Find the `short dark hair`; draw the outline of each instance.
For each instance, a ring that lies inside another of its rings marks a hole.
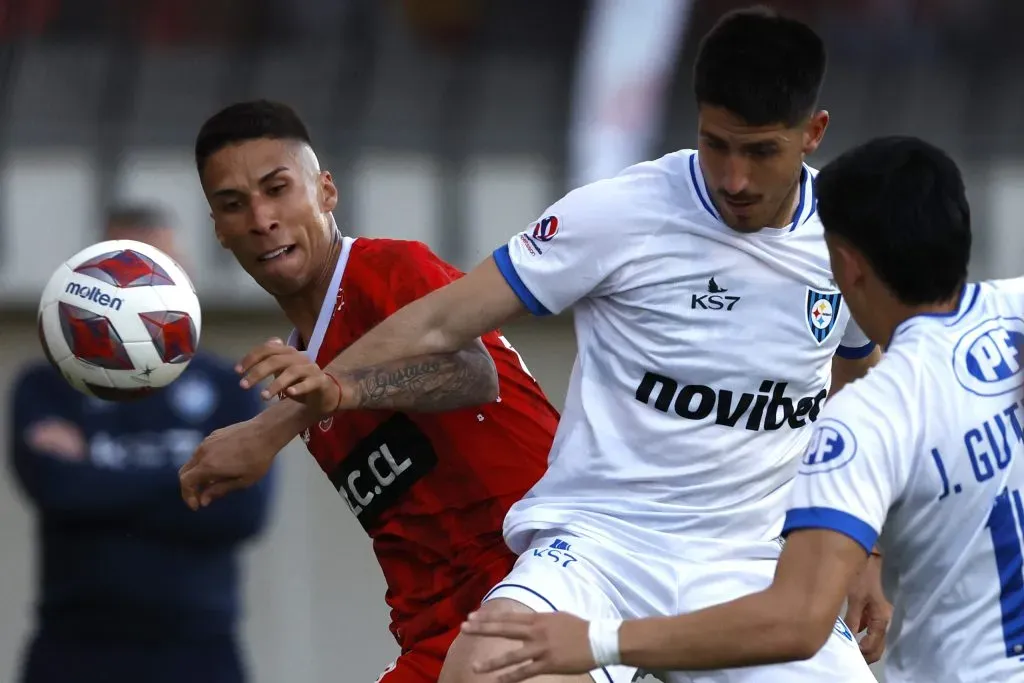
[[[227,146],[256,139],[274,139],[293,140],[309,144],[311,140],[305,125],[295,110],[285,104],[264,100],[256,100],[233,104],[221,110],[209,118],[201,127],[195,143],[195,155],[198,172],[202,174],[205,163],[213,154]]]
[[[768,8],[754,7],[729,13],[722,17],[700,43],[694,69],[694,88],[697,104],[722,107],[754,127],[781,123],[791,128],[809,117],[816,106],[826,69],[827,57],[824,42],[812,28],[797,20],[781,16]]]
[[[970,209],[961,173],[955,162],[942,150],[918,138],[893,136],[874,139],[846,152],[823,167],[815,180],[818,211],[826,233],[839,236],[861,252],[879,277],[902,303],[913,305],[942,301],[954,296],[966,281],[971,245]]]

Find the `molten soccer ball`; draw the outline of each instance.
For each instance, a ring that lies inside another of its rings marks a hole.
[[[136,398],[172,383],[188,365],[198,346],[201,323],[200,305],[191,281],[178,264],[159,249],[137,241],[117,240],[94,244],[65,261],[51,277],[42,295],[38,316],[39,335],[47,357],[75,389],[102,399],[117,401]]]

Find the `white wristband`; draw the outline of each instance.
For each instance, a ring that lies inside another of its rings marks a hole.
[[[622,623],[623,619],[602,619],[589,622],[588,636],[592,654],[598,667],[620,664],[619,635],[619,629]]]

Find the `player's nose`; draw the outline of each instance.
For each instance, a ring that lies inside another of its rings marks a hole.
[[[265,234],[274,231],[280,226],[276,216],[276,212],[273,207],[269,202],[262,202],[256,201],[252,203],[252,231],[259,234]]]
[[[723,168],[723,172],[719,182],[721,182],[720,189],[729,195],[739,195],[745,192],[749,185],[749,170],[746,165],[741,160],[735,159],[726,162]]]

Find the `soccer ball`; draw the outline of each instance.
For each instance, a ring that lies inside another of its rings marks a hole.
[[[178,264],[161,250],[144,243],[128,240],[112,240],[95,244],[72,256],[57,269],[44,289],[38,311],[38,330],[43,349],[48,359],[74,388],[88,395],[112,402],[135,399],[172,383],[187,367],[198,347],[201,323],[200,305],[192,282]]]

